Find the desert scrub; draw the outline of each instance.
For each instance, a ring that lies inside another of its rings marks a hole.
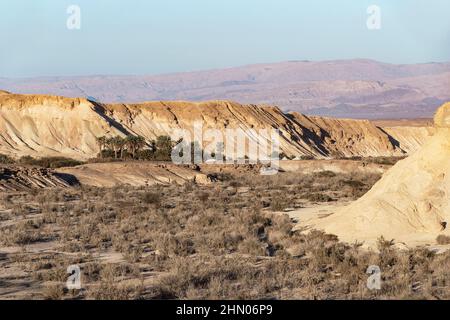
[[[9,156],[2,154],[0,154],[0,164],[12,164],[16,161],[14,159]]]
[[[328,202],[337,201],[325,193],[306,193],[304,196],[304,197],[312,202]]]
[[[8,202],[2,203],[8,210],[0,235],[2,246],[21,246],[21,252],[7,254],[2,262],[2,266],[20,270],[25,280],[32,284],[42,284],[39,297],[53,299],[71,299],[71,295],[54,287],[46,289],[43,284],[61,284],[67,279],[66,270],[68,265],[79,264],[83,275],[84,295],[77,298],[98,299],[384,299],[450,298],[448,266],[450,262],[450,253],[434,254],[424,248],[399,251],[390,239],[380,239],[378,252],[363,250],[360,244],[344,244],[335,236],[312,230],[308,233],[293,229],[294,225],[288,215],[272,212],[285,209],[309,194],[328,194],[334,198],[352,197],[353,188],[367,191],[378,176],[358,174],[352,176],[328,172],[323,174],[301,175],[290,175],[283,173],[273,177],[246,174],[236,177],[226,174],[226,179],[214,183],[213,188],[193,184],[138,187],[121,186],[109,189],[88,187],[60,190],[45,190],[8,194]],[[382,290],[375,292],[366,289],[367,269],[371,264],[380,266],[383,277]],[[29,249],[28,244],[44,245],[50,253],[39,253]]]
[[[40,226],[29,219],[28,221],[22,221],[16,225],[12,225],[1,228],[0,233],[0,243],[7,245],[26,245],[38,242],[48,241],[55,238],[53,235],[44,233],[39,230]]]
[[[443,235],[439,235],[436,239],[436,242],[440,245],[449,245],[450,243],[450,236]]]
[[[142,195],[142,201],[146,204],[151,204],[155,206],[159,206],[161,203],[161,196],[159,193],[153,192],[147,192]]]
[[[291,202],[287,196],[279,193],[273,196],[270,203],[270,207],[272,211],[281,211],[288,207],[291,203]]]

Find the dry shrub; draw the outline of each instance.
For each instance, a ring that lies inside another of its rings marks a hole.
[[[209,193],[202,191],[198,193],[198,198],[201,202],[205,203],[209,198]]]
[[[337,201],[328,195],[323,193],[307,193],[305,196],[305,198],[313,202],[326,202]]]
[[[142,201],[147,204],[151,204],[157,206],[159,206],[161,202],[161,198],[160,194],[153,192],[145,192],[142,197]]]
[[[44,286],[43,295],[45,300],[60,300],[63,298],[64,294],[64,285],[60,283],[52,283]]]
[[[426,298],[449,299],[450,252],[436,255],[425,249],[398,251],[393,241],[379,240],[379,252],[364,251],[360,245],[343,243],[335,236],[312,230],[308,233],[293,230],[294,224],[288,215],[273,212],[282,210],[305,198],[309,194],[326,194],[333,198],[354,197],[354,192],[364,192],[378,179],[377,175],[354,174],[350,175],[326,172],[309,175],[281,173],[273,177],[242,173],[239,178],[223,173],[224,181],[217,180],[213,186],[204,187],[190,183],[183,186],[173,185],[137,188],[124,186],[108,189],[89,187],[66,190],[40,190],[5,196],[9,200],[2,203],[9,211],[3,217],[7,223],[0,229],[0,242],[5,246],[57,240],[54,254],[28,251],[8,255],[4,260],[5,266],[19,268],[32,281],[64,283],[67,278],[66,267],[72,264],[81,264],[86,298],[101,299],[288,299],[359,299]],[[367,269],[371,264],[380,266],[382,273],[382,290],[374,292],[366,289]],[[42,296],[53,299],[68,298],[56,287],[42,290]],[[112,253],[111,259],[98,258]],[[440,242],[448,241],[441,237]]]
[[[127,300],[136,299],[140,296],[143,289],[141,285],[122,285],[111,282],[101,282],[100,285],[96,285],[91,287],[87,292],[87,297],[96,300]]]
[[[440,245],[449,245],[450,243],[450,236],[443,235],[439,235],[436,239],[436,242]]]
[[[270,203],[270,207],[272,211],[281,211],[290,206],[291,202],[288,198],[288,197],[283,194],[277,194],[273,196],[271,201]]]

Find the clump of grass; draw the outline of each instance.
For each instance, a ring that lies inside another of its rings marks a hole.
[[[159,193],[153,192],[145,192],[142,197],[142,201],[147,204],[151,204],[157,206],[159,206],[161,203],[161,197]]]
[[[343,243],[335,236],[312,230],[308,234],[296,229],[289,216],[275,211],[281,211],[299,200],[304,201],[307,194],[328,194],[334,198],[354,196],[349,180],[361,181],[354,186],[366,190],[377,180],[377,176],[335,174],[291,175],[284,173],[271,177],[244,173],[236,177],[225,173],[227,178],[207,187],[194,184],[157,186],[152,188],[123,186],[111,189],[84,187],[68,190],[39,190],[10,194],[2,204],[8,212],[0,231],[1,246],[22,246],[22,252],[7,255],[2,262],[5,267],[19,268],[31,283],[58,283],[59,287],[41,288],[40,297],[52,299],[73,298],[59,286],[67,279],[67,265],[81,264],[83,292],[77,298],[100,299],[419,299],[426,297],[450,299],[448,264],[450,253],[436,254],[424,249],[397,250],[392,240],[380,239],[377,252],[363,250],[360,245]],[[383,279],[382,290],[374,292],[366,289],[367,269],[371,264],[380,266]],[[52,239],[57,247],[49,253],[29,250],[27,245],[36,242],[44,242]],[[235,180],[247,188],[233,187],[229,184]]]
[[[60,300],[63,298],[64,294],[64,288],[63,284],[59,283],[52,283],[44,286],[44,290],[43,293],[44,299],[49,300]]]
[[[277,194],[273,196],[271,201],[270,203],[270,207],[272,211],[281,211],[288,207],[290,203],[289,199],[284,195],[280,194]]]

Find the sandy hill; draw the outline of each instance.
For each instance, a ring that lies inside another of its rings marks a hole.
[[[436,132],[420,150],[406,159],[401,161],[387,172],[379,182],[364,196],[352,204],[325,218],[310,221],[305,225],[338,235],[343,240],[352,242],[356,240],[372,243],[380,236],[409,244],[433,244],[438,234],[450,235],[450,203],[449,199],[450,185],[450,103],[446,103],[438,111],[434,119]]]
[[[416,150],[431,133],[419,127],[403,128],[402,134],[397,139],[394,130],[390,133],[368,121],[310,117],[297,113],[284,114],[278,107],[246,105],[225,101],[214,101],[198,103],[188,102],[152,102],[137,104],[104,104],[90,101],[83,98],[68,98],[56,96],[34,95],[2,94],[0,98],[0,152],[15,157],[26,155],[37,156],[64,156],[80,159],[93,158],[98,152],[97,137],[136,134],[150,140],[160,135],[171,135],[174,129],[181,128],[191,130],[195,121],[202,121],[204,129],[212,128],[224,130],[228,128],[255,129],[279,129],[281,136],[281,151],[290,156],[342,157],[361,156],[399,156]],[[408,140],[411,135],[416,137],[412,140]]]

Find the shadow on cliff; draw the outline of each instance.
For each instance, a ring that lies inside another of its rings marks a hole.
[[[111,117],[109,117],[106,113],[106,109],[102,104],[92,100],[88,100],[94,107],[94,111],[106,121],[112,127],[113,127],[122,133],[127,136],[132,135],[132,133],[128,130],[121,124]]]
[[[399,141],[386,132],[382,127],[378,127],[377,125],[377,128],[387,136],[391,144],[396,148],[397,148],[406,154],[407,152],[402,149],[400,141]]]
[[[328,132],[327,132],[321,128],[320,131],[320,136],[300,123],[292,114],[287,113],[285,115],[290,121],[294,123],[302,129],[302,137],[307,143],[309,140],[311,146],[313,147],[324,156],[331,156],[330,150],[328,150],[324,144],[325,138],[331,138]]]

